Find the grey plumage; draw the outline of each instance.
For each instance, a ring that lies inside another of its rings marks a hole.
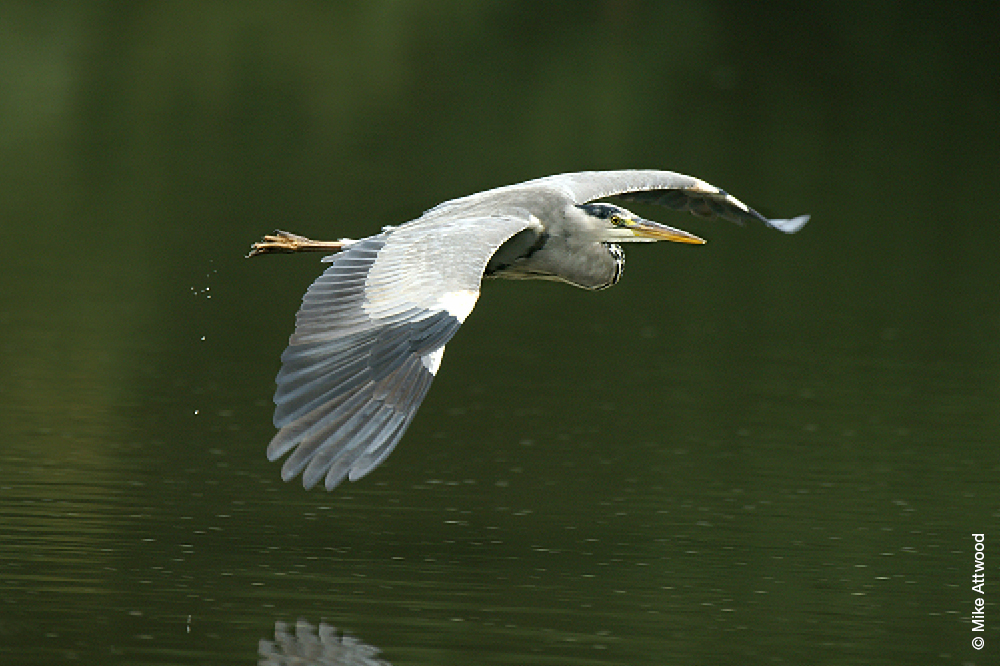
[[[691,243],[704,242],[689,233],[640,218],[619,206],[587,203],[615,195],[738,222],[756,221],[786,232],[795,232],[809,219],[769,220],[721,190],[695,178],[665,171],[609,171],[562,174],[490,190],[439,204],[412,221],[356,242],[320,243],[289,234],[268,237],[250,253],[344,247],[340,253],[323,259],[332,264],[307,290],[277,378],[274,423],[279,430],[267,449],[271,461],[291,452],[281,468],[285,481],[301,474],[307,489],[322,479],[329,490],[346,478],[357,480],[382,462],[402,437],[437,372],[445,346],[474,306],[483,277],[559,280],[591,290],[612,286],[620,277],[625,256],[616,243],[667,240]]]

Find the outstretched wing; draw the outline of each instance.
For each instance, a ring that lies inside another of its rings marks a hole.
[[[578,204],[611,196],[660,205],[676,210],[685,211],[704,217],[716,216],[736,223],[759,222],[786,233],[796,233],[810,218],[804,215],[789,219],[768,219],[725,191],[697,178],[673,172],[652,170],[621,170],[617,171],[596,171],[569,173],[545,177],[492,191],[498,192],[504,189],[530,188],[559,191]]]
[[[280,429],[267,448],[270,461],[293,451],[283,464],[282,477],[286,481],[301,473],[304,486],[309,489],[325,476],[325,488],[332,489],[346,477],[354,481],[371,471],[392,451],[410,423],[440,365],[445,345],[474,307],[487,261],[502,243],[531,224],[527,214],[413,222],[354,243],[347,250],[327,258],[333,264],[308,288],[296,318],[296,328],[282,357],[282,367],[276,380],[274,425]]]

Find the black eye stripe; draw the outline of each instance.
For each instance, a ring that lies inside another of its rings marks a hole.
[[[612,219],[615,217],[625,218],[622,209],[614,205],[606,203],[591,203],[578,206],[588,214],[601,219]]]

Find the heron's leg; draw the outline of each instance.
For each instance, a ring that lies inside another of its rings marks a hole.
[[[251,249],[246,258],[269,253],[290,253],[307,251],[326,252],[335,252],[343,249],[346,243],[339,241],[315,241],[299,235],[277,229],[273,234],[265,235],[261,241],[252,244]]]

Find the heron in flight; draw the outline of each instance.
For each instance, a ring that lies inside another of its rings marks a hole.
[[[441,203],[414,220],[359,240],[315,241],[279,230],[253,245],[249,256],[266,253],[309,251],[338,252],[322,260],[331,264],[306,292],[276,380],[274,425],[279,429],[266,450],[271,461],[291,452],[281,467],[285,482],[301,474],[304,487],[311,488],[321,480],[330,491],[346,478],[354,481],[368,474],[390,454],[407,429],[440,366],[445,346],[474,308],[483,277],[556,280],[590,290],[609,288],[621,278],[625,255],[618,243],[668,241],[701,245],[705,240],[684,231],[642,218],[620,206],[596,200],[614,196],[736,222],[755,222],[791,234],[807,223],[808,215],[785,220],[766,218],[726,192],[699,179],[667,171],[631,170],[566,173],[497,188]]]

